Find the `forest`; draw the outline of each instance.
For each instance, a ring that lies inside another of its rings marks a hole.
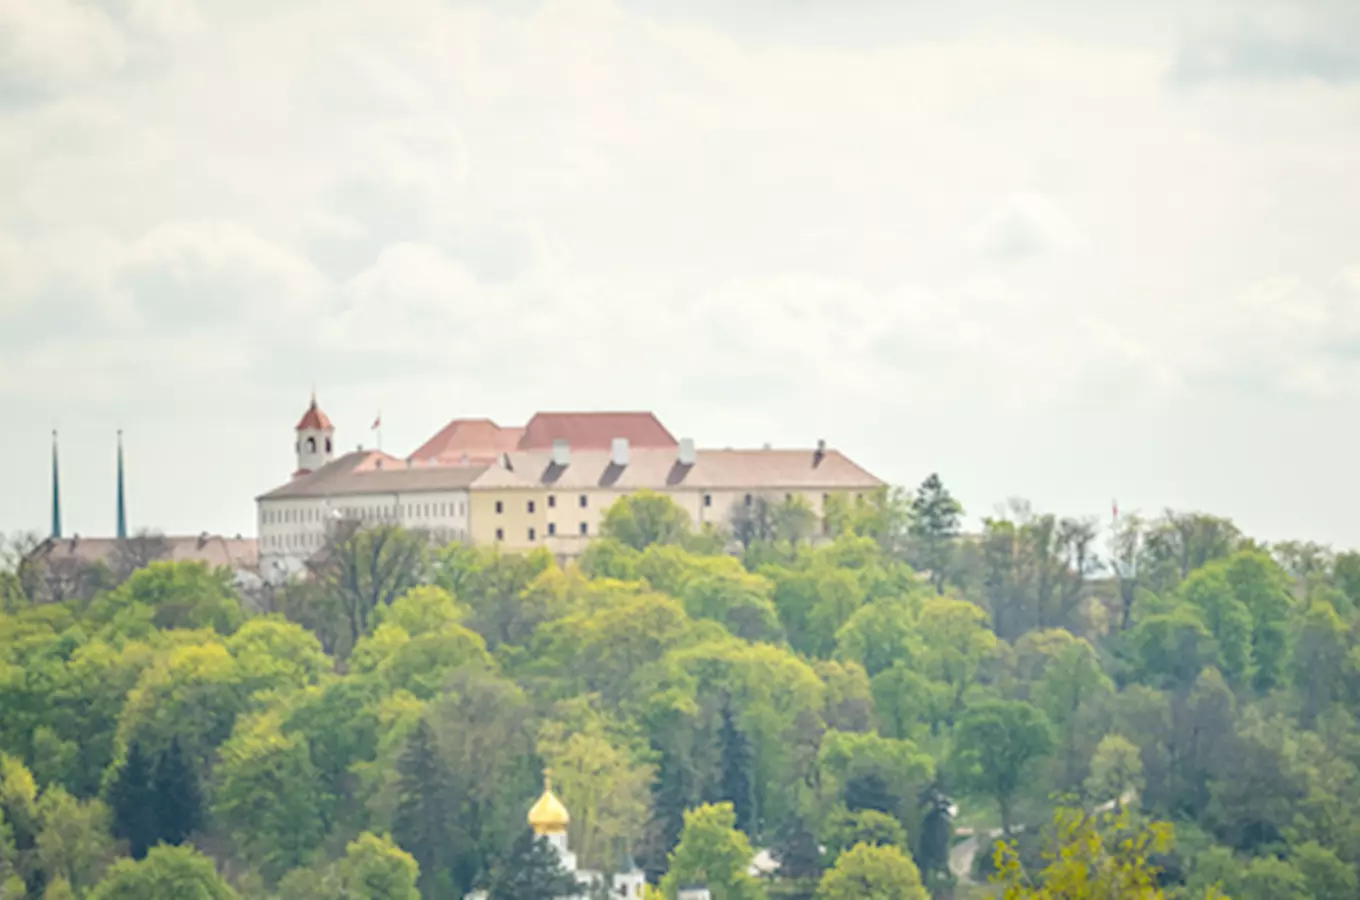
[[[1338,900],[1360,894],[1360,554],[1303,542],[1259,543],[1222,517],[1175,511],[1097,521],[1046,514],[1014,500],[965,534],[963,511],[936,475],[914,489],[830,502],[823,518],[796,498],[759,497],[722,528],[697,531],[668,497],[644,492],[618,500],[582,559],[562,566],[544,550],[519,556],[379,524],[340,523],[305,577],[280,586],[237,586],[230,573],[190,563],[147,562],[50,572],[12,538],[0,564],[0,897],[4,900],[445,900],[483,889],[492,900],[548,900],[562,895],[562,870],[525,826],[547,771],[572,816],[570,842],[583,867],[610,874],[634,863],[647,871],[649,896],[674,900],[682,887],[705,884],[715,900],[1137,897]]]

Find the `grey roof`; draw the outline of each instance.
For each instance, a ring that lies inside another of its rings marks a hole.
[[[301,476],[260,496],[258,500],[296,499],[373,494],[408,493],[447,490],[465,490],[486,470],[487,466],[434,466],[408,465],[406,461],[370,451],[354,451],[336,459],[314,472]]]

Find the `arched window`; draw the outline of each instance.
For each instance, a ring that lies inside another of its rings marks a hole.
[[[307,452],[311,453],[315,453],[317,448],[316,440],[313,436],[306,439],[307,448]]]
[[[332,440],[329,436],[325,440],[325,452],[328,454],[332,453]]]

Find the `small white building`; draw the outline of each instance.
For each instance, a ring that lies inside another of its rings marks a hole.
[[[530,810],[527,819],[536,836],[544,838],[556,850],[563,869],[574,875],[580,887],[579,893],[560,900],[585,900],[604,880],[605,876],[600,872],[578,868],[576,856],[568,847],[569,812],[552,790],[550,777],[545,776],[545,789],[543,794]],[[645,874],[633,864],[631,870],[612,875],[610,896],[625,900],[643,900],[645,887]],[[480,891],[467,895],[467,900],[484,900],[486,894]],[[706,897],[693,900],[708,900]]]

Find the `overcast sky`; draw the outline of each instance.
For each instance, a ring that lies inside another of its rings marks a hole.
[[[314,384],[344,448],[374,441],[368,426],[381,408],[384,449],[405,455],[453,416],[485,416],[514,425],[539,409],[652,408],[674,432],[710,446],[811,445],[821,436],[891,482],[912,484],[936,470],[977,518],[1011,495],[1066,515],[1193,507],[1231,516],[1256,536],[1360,544],[1360,2],[1228,0],[925,3],[906,0],[102,0],[0,0],[0,531],[47,527],[49,430],[61,428],[66,530],[107,535],[114,525],[114,431],[125,428],[132,526],[253,534],[253,497],[288,478],[293,428]]]

